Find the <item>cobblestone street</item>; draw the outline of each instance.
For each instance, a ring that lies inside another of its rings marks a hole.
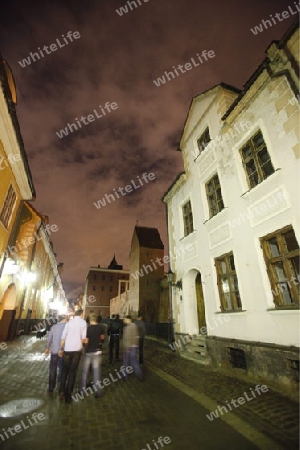
[[[80,450],[101,448],[114,450],[131,449],[136,450],[161,448],[160,444],[153,445],[160,436],[170,438],[171,442],[163,446],[172,449],[249,449],[262,448],[266,449],[297,448],[297,444],[287,438],[287,448],[276,444],[249,425],[244,426],[234,414],[227,414],[210,422],[206,415],[216,408],[217,403],[178,380],[147,362],[145,369],[145,381],[141,382],[132,375],[127,382],[118,380],[105,387],[101,398],[96,400],[91,393],[81,400],[66,404],[60,401],[56,393],[51,396],[47,392],[48,370],[49,360],[44,356],[45,338],[40,341],[33,337],[22,337],[21,340],[8,343],[8,349],[0,352],[1,370],[1,385],[0,428],[5,440],[1,439],[0,448],[5,450],[72,449]],[[9,402],[24,399],[41,400],[41,406],[34,409],[8,411]],[[107,355],[104,355],[102,379],[110,373],[115,374],[120,365],[107,365]],[[7,429],[21,423],[21,420],[27,427],[12,436]],[[44,414],[45,419],[33,422],[32,415],[34,411]],[[75,392],[78,386],[78,377]]]

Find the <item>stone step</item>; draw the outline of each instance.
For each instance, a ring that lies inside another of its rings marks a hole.
[[[195,335],[190,338],[190,340],[184,344],[182,343],[181,347],[179,352],[181,357],[195,361],[203,365],[208,365],[212,362],[207,352],[206,340],[206,336],[200,335]],[[185,341],[188,335],[180,337],[180,341],[184,340]],[[179,342],[178,338],[177,341]]]
[[[211,363],[211,359],[207,354],[205,355],[199,355],[199,354],[182,351],[181,353],[180,351],[180,357],[185,358],[183,359],[191,360],[198,363],[199,364],[204,365],[208,365]]]
[[[201,347],[191,347],[187,346],[183,351],[193,354],[206,355],[208,350]]]
[[[198,348],[206,349],[207,348],[206,341],[195,339],[194,340],[187,342],[186,345],[187,347]]]

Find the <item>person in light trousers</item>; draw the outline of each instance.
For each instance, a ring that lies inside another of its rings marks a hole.
[[[88,374],[90,366],[92,366],[93,374],[93,381],[95,389],[96,389],[95,398],[99,398],[100,394],[100,390],[99,385],[101,375],[102,351],[102,344],[105,338],[105,330],[102,324],[97,322],[97,318],[96,314],[90,314],[90,324],[87,329],[87,334],[85,352],[83,363],[82,382],[82,391],[86,388]]]
[[[125,326],[123,330],[123,363],[125,367],[131,366],[133,369],[136,376],[142,381],[143,379],[143,373],[138,362],[137,357],[137,353],[139,342],[139,335],[138,328],[136,324],[132,322],[132,318],[128,315],[124,320]],[[124,380],[127,380],[127,375],[124,375]]]
[[[62,369],[63,359],[58,355],[60,348],[61,337],[67,321],[67,316],[60,316],[57,324],[53,325],[50,331],[45,352],[47,356],[50,352],[51,348],[51,353],[49,371],[49,385],[48,392],[52,393],[56,385],[56,381],[60,382],[60,380]],[[57,369],[58,371],[58,377],[57,374]]]

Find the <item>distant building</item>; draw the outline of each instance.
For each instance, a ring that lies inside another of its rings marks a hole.
[[[161,240],[158,230],[154,228],[136,226],[132,238],[130,254],[130,275],[128,299],[128,311],[135,316],[140,309],[142,312],[145,320],[149,322],[156,322],[158,319],[158,313],[160,293],[160,282],[164,277],[164,246]]]
[[[120,293],[124,292],[128,289],[129,271],[123,270],[123,266],[118,264],[114,256],[112,260],[107,268],[95,267],[90,267],[86,277],[84,291],[83,304],[85,311],[85,318],[92,312],[105,318],[110,316],[110,299],[116,297]]]
[[[299,29],[296,23],[282,39],[271,43],[265,59],[248,81],[242,91],[229,85],[221,84],[195,97],[191,104],[180,142],[185,171],[179,175],[164,196],[168,211],[169,248],[171,252],[192,245],[193,251],[186,255],[182,252],[171,258],[171,267],[177,278],[182,280],[183,291],[175,290],[173,297],[175,332],[200,335],[191,344],[190,353],[200,360],[206,352],[216,366],[240,368],[259,380],[266,379],[274,383],[296,389],[299,379],[299,289],[300,283],[299,260],[300,225],[299,210],[299,168],[300,158],[299,135],[299,103],[297,99],[299,82]]]

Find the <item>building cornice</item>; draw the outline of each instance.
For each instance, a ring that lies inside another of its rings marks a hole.
[[[161,199],[162,202],[167,204],[181,186],[186,182],[186,172],[180,172],[170,186]]]
[[[11,165],[11,169],[13,172],[16,180],[20,183],[19,188],[24,200],[31,200],[35,198],[36,194],[26,152],[21,134],[20,127],[16,113],[15,104],[16,99],[12,97],[13,93],[8,79],[8,68],[11,74],[10,81],[11,84],[12,73],[6,61],[3,60],[0,53],[0,82],[1,86],[0,97],[1,97],[0,104],[0,111],[4,111],[3,121],[8,135],[5,147],[5,151],[7,150],[7,146],[18,150],[22,159]]]

